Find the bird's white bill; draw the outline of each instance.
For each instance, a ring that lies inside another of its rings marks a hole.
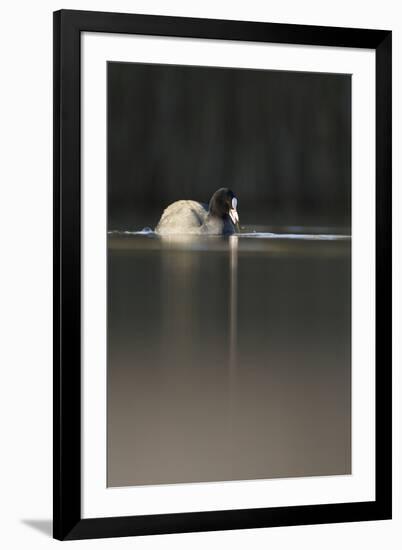
[[[239,217],[236,209],[234,208],[232,209],[230,209],[229,212],[230,217],[234,224],[239,223]]]

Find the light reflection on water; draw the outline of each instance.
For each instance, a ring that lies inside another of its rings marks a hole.
[[[352,236],[345,234],[317,233],[300,233],[282,232],[278,233],[266,231],[259,231],[255,230],[250,231],[244,230],[241,232],[231,236],[231,238],[243,239],[244,238],[276,239],[285,240],[289,239],[308,240],[350,240]],[[145,236],[156,238],[166,242],[189,243],[207,243],[214,239],[222,239],[218,236],[208,235],[204,236],[190,235],[157,235],[151,228],[144,228],[143,230],[137,231],[130,231],[126,230],[122,231],[113,230],[108,232],[110,237]]]
[[[110,232],[108,238],[108,486],[114,486],[336,474],[350,473],[350,268],[350,237],[344,232],[314,233],[300,227],[293,234],[245,229],[243,234],[230,237],[157,236],[151,232]]]

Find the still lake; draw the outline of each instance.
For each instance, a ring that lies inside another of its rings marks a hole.
[[[107,387],[108,487],[119,486],[347,474],[351,473],[351,239],[338,231],[288,227],[285,234],[261,228],[247,229],[240,236],[160,238],[151,232],[110,232],[108,236],[108,350]]]

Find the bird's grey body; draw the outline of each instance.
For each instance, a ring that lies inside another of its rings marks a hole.
[[[157,233],[166,235],[173,234],[199,234],[208,214],[208,206],[192,200],[179,200],[169,205],[164,211],[155,230]]]
[[[229,190],[221,189],[214,194],[209,205],[192,200],[179,200],[169,205],[163,212],[158,224],[155,229],[156,233],[162,235],[177,235],[181,234],[194,235],[220,235],[231,234],[235,232],[235,228],[231,219],[218,201],[222,201],[222,194],[228,200],[232,201],[234,196]],[[231,201],[228,210],[232,207]]]

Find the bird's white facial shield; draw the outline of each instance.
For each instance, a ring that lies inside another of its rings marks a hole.
[[[235,224],[239,223],[239,218],[237,210],[237,200],[238,199],[234,198],[232,200],[232,207],[229,211],[229,214],[232,221]]]

